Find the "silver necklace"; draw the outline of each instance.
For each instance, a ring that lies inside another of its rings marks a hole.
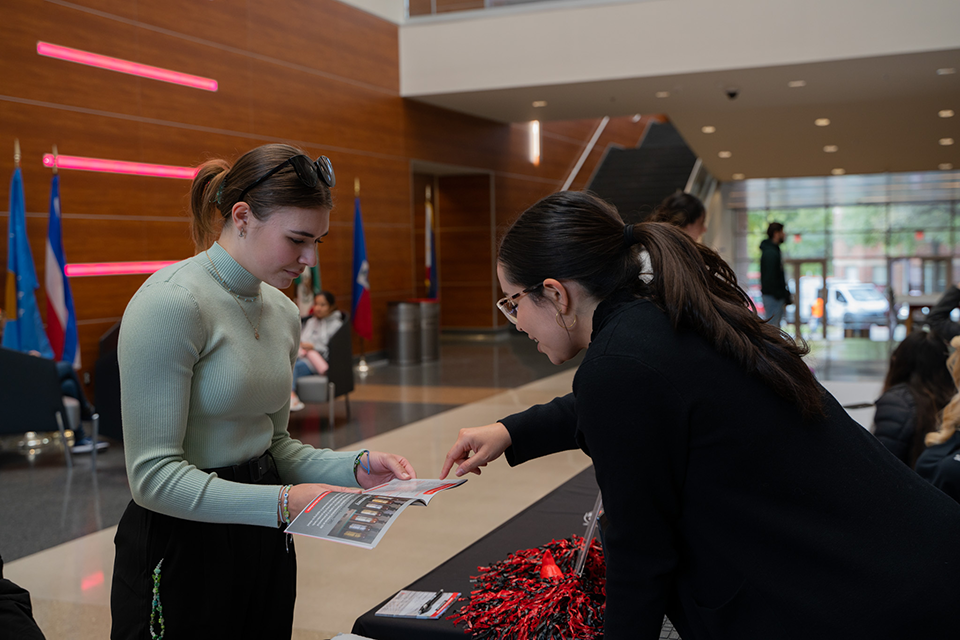
[[[256,298],[246,298],[241,296],[232,290],[221,275],[210,257],[207,251],[204,252],[207,257],[216,274],[218,281],[234,298],[248,323],[254,331],[255,339],[259,340],[259,327],[262,319],[263,305],[261,292],[259,290]],[[249,301],[260,299],[260,311],[256,325],[253,324],[240,302],[241,299]]]

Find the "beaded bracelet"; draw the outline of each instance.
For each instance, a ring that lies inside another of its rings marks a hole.
[[[357,471],[358,467],[363,469],[368,475],[371,473],[370,458],[370,454],[369,450],[364,449],[359,452],[355,459],[353,467],[355,477],[357,477]],[[368,461],[367,465],[363,465],[362,458],[365,453]]]
[[[280,488],[280,492],[278,496],[278,518],[279,524],[290,524],[290,516],[288,507],[289,493],[292,488],[292,485],[285,485]]]
[[[291,519],[289,510],[288,506],[290,490],[292,489],[292,485],[285,485],[283,495],[282,512],[283,520],[285,524],[289,524]]]

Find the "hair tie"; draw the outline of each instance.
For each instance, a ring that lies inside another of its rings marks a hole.
[[[634,245],[637,241],[634,235],[634,224],[629,224],[624,226],[623,232],[624,244],[625,246],[630,247]]]

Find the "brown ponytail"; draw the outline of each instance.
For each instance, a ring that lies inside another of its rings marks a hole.
[[[225,160],[218,159],[205,162],[199,168],[198,172],[193,181],[190,194],[190,204],[192,216],[191,225],[191,231],[197,251],[205,250],[210,247],[219,236],[223,225],[223,218],[219,210],[216,198],[218,190],[231,166]]]
[[[823,414],[822,392],[811,370],[802,359],[810,350],[804,342],[798,344],[778,328],[760,319],[750,299],[738,285],[736,275],[727,263],[712,249],[692,241],[677,228],[663,223],[643,223],[634,227],[634,235],[638,243],[649,253],[653,274],[648,296],[657,302],[667,314],[674,327],[684,326],[693,330],[710,343],[719,353],[736,361],[743,370],[760,378],[779,395],[795,404],[807,418]]]
[[[674,327],[684,326],[697,332],[718,352],[735,360],[743,370],[760,378],[778,394],[792,402],[807,418],[823,415],[823,391],[802,357],[810,351],[804,343],[798,344],[777,328],[761,320],[747,294],[738,286],[736,275],[716,252],[693,241],[678,228],[662,223],[643,223],[632,226],[632,239],[642,247],[629,246],[622,219],[613,206],[590,194],[579,192],[558,192],[543,199],[524,212],[502,237],[498,259],[511,283],[530,288],[548,278],[577,281],[592,297],[602,300],[623,289],[655,302],[669,317]],[[654,278],[641,278],[641,247],[649,256]],[[537,290],[529,295],[540,296]]]

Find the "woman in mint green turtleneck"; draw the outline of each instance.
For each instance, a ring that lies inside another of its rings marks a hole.
[[[316,245],[328,233],[334,172],[326,156],[314,161],[294,147],[271,143],[248,152],[231,165],[219,159],[200,166],[191,191],[194,238],[200,253],[152,274],[134,296],[122,317],[119,352],[126,466],[133,498],[118,527],[111,607],[113,619],[112,638],[176,637],[287,638],[291,635],[296,583],[295,551],[283,527],[326,487],[369,487],[391,479],[416,477],[412,466],[401,456],[378,452],[338,452],[314,448],[291,438],[287,430],[293,363],[298,353],[300,328],[298,308],[283,292],[302,271],[317,263]]]

